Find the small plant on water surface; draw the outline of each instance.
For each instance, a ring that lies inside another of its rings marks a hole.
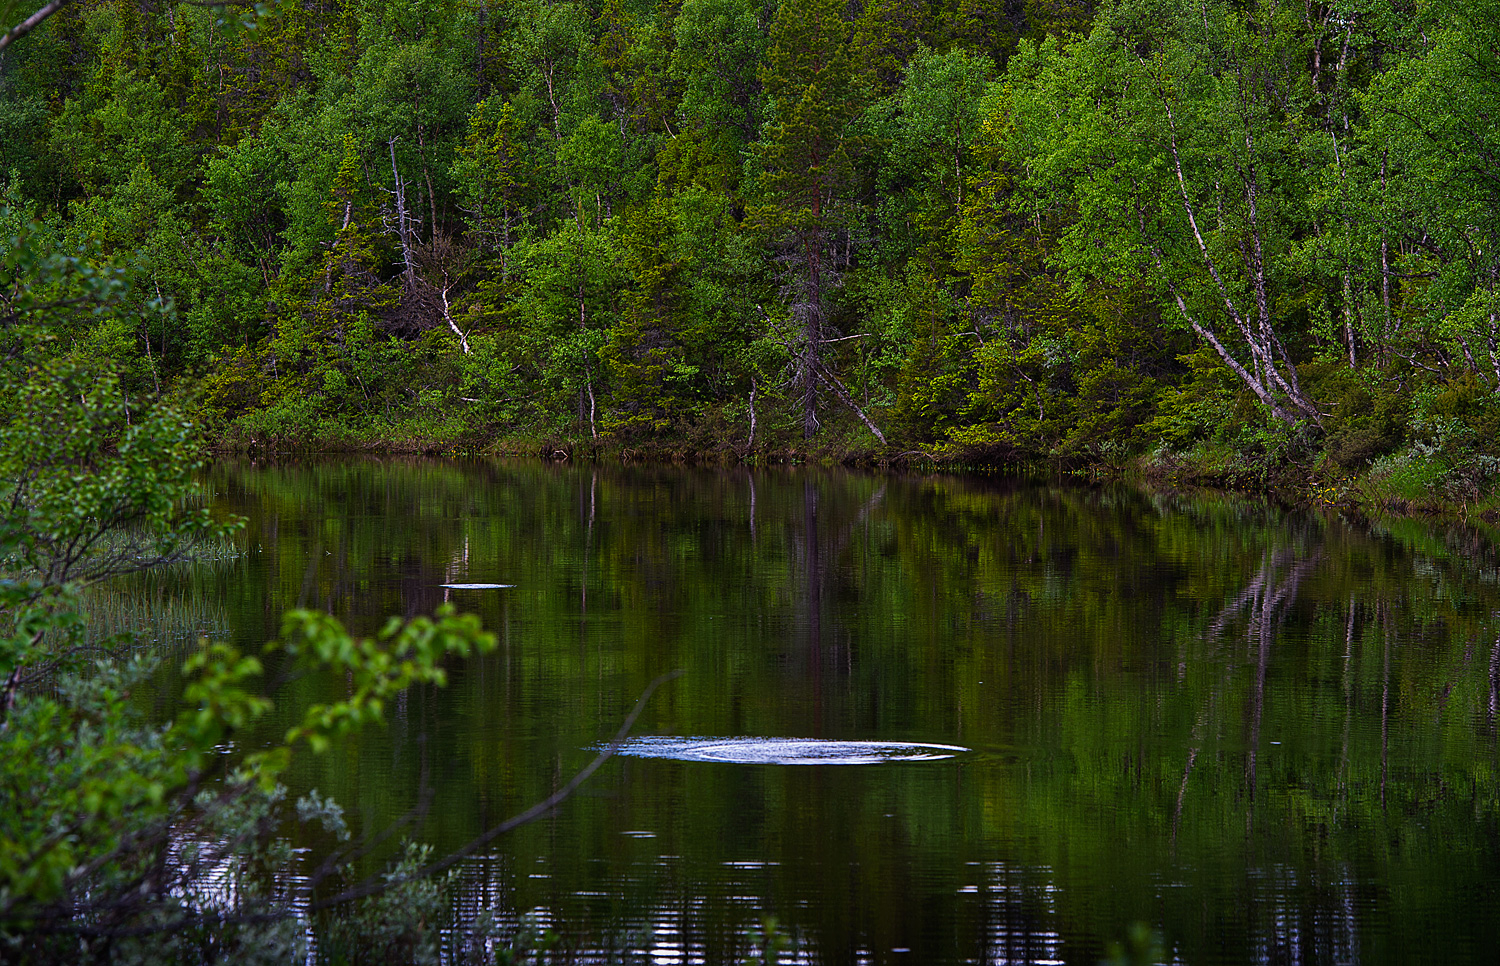
[[[781,928],[776,916],[767,916],[762,919],[760,925],[750,931],[749,936],[753,949],[746,962],[758,966],[776,966],[782,954],[791,951],[794,945],[790,936]]]
[[[1113,941],[1108,944],[1106,957],[1100,966],[1156,966],[1167,961],[1162,935],[1144,922],[1135,922],[1129,928],[1124,941]]]

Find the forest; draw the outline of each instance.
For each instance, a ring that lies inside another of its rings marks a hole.
[[[1009,466],[1041,462],[1235,486],[1299,485],[1325,497],[1482,503],[1500,471],[1500,256],[1500,3],[1495,0],[780,0],[280,0],[252,5],[74,0],[0,48],[0,295],[8,358],[34,365],[59,355],[112,373],[130,400],[180,399],[215,447],[230,450],[580,451],[698,458],[915,460]]]
[[[428,695],[464,656],[482,668],[501,640],[435,599],[460,544],[437,523],[470,520],[478,469],[414,460],[410,489],[337,469],[326,486],[341,499],[412,494],[400,511],[431,544],[391,592],[316,569],[380,557],[368,520],[325,550],[333,525],[273,521],[256,546],[293,548],[238,592],[259,650],[206,640],[189,655],[123,647],[137,610],[99,588],[153,570],[180,585],[190,563],[247,556],[248,520],[216,518],[205,478],[255,510],[313,503],[317,484],[251,462],[242,483],[206,453],[390,452],[671,460],[1032,468],[1300,493],[1307,502],[1366,508],[1455,507],[1500,519],[1500,0],[0,0],[0,619],[0,947],[28,962],[306,960],[307,939],[271,875],[246,875],[225,907],[222,870],[277,870],[292,861],[278,830],[289,815],[326,842],[350,839],[342,805],[285,787],[411,694]],[[1418,853],[1440,854],[1433,891],[1485,879],[1497,811],[1489,754],[1500,675],[1489,596],[1451,575],[1485,558],[1487,537],[1399,566],[1383,544],[1257,536],[1240,504],[1147,532],[1098,523],[1091,495],[1032,511],[938,475],[905,500],[938,507],[919,528],[877,521],[835,529],[828,559],[855,547],[880,626],[931,628],[896,674],[938,695],[961,678],[965,722],[1001,714],[977,689],[1013,652],[957,649],[932,610],[938,577],[981,618],[1048,600],[1047,627],[1095,626],[1089,607],[1141,609],[1141,637],[1045,638],[1062,658],[1028,669],[1082,726],[1059,739],[1103,802],[1132,801],[1172,847],[1207,708],[1249,707],[1247,747],[1258,748],[1271,637],[1234,645],[1260,663],[1206,664],[1178,704],[1134,703],[1114,719],[1082,687],[1099,668],[1169,665],[1141,642],[1200,637],[1206,599],[1291,601],[1312,559],[1333,560],[1317,601],[1313,720],[1343,725],[1317,734],[1306,783],[1298,759],[1267,756],[1291,790],[1261,812],[1313,852],[1362,860],[1365,827],[1382,832],[1369,883]],[[597,569],[634,602],[668,598],[650,558],[692,561],[680,599],[704,598],[778,566],[805,583],[766,600],[827,600],[812,482],[759,551],[753,480],[745,520],[752,548],[714,557],[738,515],[679,530],[644,512],[617,515],[666,549],[636,550],[601,525]],[[324,962],[352,961],[436,920],[448,856],[379,854],[358,836],[308,879]],[[505,515],[473,523],[476,548],[540,519],[571,536],[586,609],[597,492],[625,501],[633,466],[581,471],[533,462],[497,475]],[[1225,791],[1183,841],[1239,841],[1239,758],[1200,765]],[[1142,785],[1129,737],[1160,732],[1164,714],[1192,751]],[[636,636],[701,668],[723,664],[719,624],[674,639],[643,627]],[[1426,765],[1387,775],[1392,699],[1457,737],[1394,730]],[[830,483],[823,526],[880,503],[884,483]],[[1074,773],[1061,768],[1026,806],[1039,823],[1076,806]],[[1174,583],[1181,535],[1202,533],[1210,593]],[[404,615],[367,628],[330,617],[344,596],[388,603]],[[537,643],[547,667],[571,674],[583,621]],[[660,679],[620,660],[612,720]],[[755,694],[781,693],[770,652],[746,665]],[[298,609],[271,615],[260,590],[297,586]],[[1090,824],[1097,855],[1125,855],[1128,838]],[[551,777],[514,782],[523,806],[560,784]],[[181,670],[153,708],[153,673],[168,660]],[[542,709],[581,728],[575,692]],[[672,707],[726,705],[731,692],[708,688]],[[561,585],[540,607],[572,617],[572,586]],[[1427,898],[1408,891],[1393,906],[1417,920]],[[860,670],[858,701],[880,693],[874,670]],[[1303,699],[1273,690],[1268,720]],[[1161,547],[1162,570],[1122,566]],[[662,489],[661,506],[709,499]],[[1276,603],[1251,623],[1277,627]]]

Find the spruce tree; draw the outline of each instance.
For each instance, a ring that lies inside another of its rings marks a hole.
[[[834,0],[788,0],[777,10],[761,75],[771,115],[756,150],[761,192],[753,216],[785,270],[784,282],[797,330],[792,350],[796,359],[794,388],[801,402],[804,439],[812,437],[817,427],[818,383],[826,378],[823,356],[830,296],[848,265],[850,238],[849,192],[853,176],[849,127],[859,110],[850,25],[843,18],[844,4]]]

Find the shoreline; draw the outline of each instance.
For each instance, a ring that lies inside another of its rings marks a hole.
[[[931,452],[920,450],[895,451],[818,441],[808,447],[723,445],[702,449],[685,441],[634,443],[549,436],[490,435],[470,432],[457,439],[390,437],[367,440],[324,439],[297,446],[220,438],[206,444],[212,458],[285,459],[343,457],[399,457],[445,459],[516,458],[559,463],[580,462],[713,468],[816,466],[911,474],[953,473],[1040,478],[1077,483],[1129,482],[1157,493],[1219,493],[1264,499],[1287,508],[1351,513],[1367,520],[1411,518],[1500,528],[1500,492],[1478,492],[1459,499],[1433,489],[1415,493],[1393,487],[1389,471],[1377,464],[1356,472],[1329,473],[1291,460],[1269,468],[1243,453],[1185,454],[1161,450],[1113,462],[1091,461],[1077,457],[1038,456],[998,447]]]

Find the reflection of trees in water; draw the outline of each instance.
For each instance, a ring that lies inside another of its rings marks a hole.
[[[836,626],[831,640],[825,635],[825,612],[829,606],[829,598],[837,589],[841,562],[848,552],[854,537],[882,503],[886,490],[883,483],[859,503],[852,514],[847,512],[848,502],[836,503],[834,511],[820,515],[824,480],[807,473],[801,481],[801,526],[792,532],[794,568],[791,595],[801,646],[802,668],[811,683],[814,702],[820,702],[823,691],[822,677],[825,666],[849,672],[852,659],[852,639],[846,628]],[[821,708],[819,704],[813,720],[821,726]]]
[[[1058,915],[1056,887],[1050,869],[1011,865],[1001,861],[972,866],[974,883],[960,888],[960,895],[980,906],[975,918],[982,926],[982,935],[976,937],[982,950],[981,959],[989,964],[1018,964],[1059,963],[1064,961],[1065,940],[1061,931],[1064,927]]]
[[[667,778],[660,789],[600,775],[551,838],[510,853],[547,856],[558,882],[610,895],[539,894],[524,873],[512,915],[537,906],[595,936],[612,936],[608,909],[627,910],[635,923],[671,922],[685,948],[722,949],[767,910],[790,919],[775,883],[735,883],[759,908],[708,913],[720,881],[685,863],[640,894],[613,892],[593,871],[616,828],[657,828],[686,857],[735,844],[818,856],[818,866],[778,873],[805,886],[804,899],[841,878],[843,932],[805,937],[851,957],[850,919],[907,917],[907,896],[917,894],[995,958],[1045,957],[1047,930],[1103,941],[1120,936],[1088,870],[1109,865],[1123,882],[1186,864],[1223,866],[1193,882],[1218,891],[1203,899],[1164,883],[1154,905],[1129,914],[1162,924],[1170,944],[1186,954],[1213,948],[1213,930],[1268,958],[1339,959],[1354,935],[1382,929],[1413,900],[1369,895],[1390,873],[1381,842],[1459,840],[1484,855],[1494,778],[1485,770],[1500,716],[1500,645],[1493,622],[1495,587],[1465,577],[1464,561],[1423,555],[1337,523],[1286,516],[1229,499],[1155,501],[1112,488],[1040,490],[994,481],[888,479],[775,469],[717,473],[634,468],[474,467],[414,479],[418,496],[380,496],[378,479],[347,486],[361,516],[314,526],[291,516],[291,503],[331,499],[332,482],[306,494],[289,480],[278,525],[287,542],[275,580],[283,595],[382,612],[454,578],[516,580],[520,590],[453,598],[480,608],[505,641],[502,652],[455,675],[433,746],[450,782],[433,808],[456,830],[549,792],[570,752],[595,743],[645,679],[680,665],[690,673],[647,717],[647,732],[925,738],[1004,747],[1011,760],[955,768],[952,790],[914,792],[895,809],[853,799],[822,812],[832,782],[778,799],[719,773]],[[952,828],[958,802],[986,817],[964,820],[963,858],[1033,870],[1055,888],[1060,928],[1037,906],[926,892],[937,853],[912,849],[921,834]],[[369,775],[392,763],[410,772],[415,757],[373,740],[361,753]],[[406,748],[421,731],[396,708],[390,738]],[[817,828],[770,827],[774,816],[811,811]],[[985,926],[952,911],[964,902],[999,925]],[[393,520],[419,532],[403,545],[389,537]]]
[[[1245,590],[1220,613],[1208,631],[1211,639],[1221,633],[1228,620],[1242,611],[1248,612],[1247,651],[1256,666],[1248,713],[1248,753],[1245,771],[1246,794],[1251,805],[1247,812],[1247,824],[1253,820],[1256,793],[1261,727],[1264,713],[1266,676],[1273,642],[1280,632],[1303,579],[1318,563],[1321,555],[1317,550],[1303,551],[1296,548],[1284,548],[1267,554],[1265,562]]]
[[[1323,555],[1318,547],[1289,546],[1266,552],[1260,567],[1245,587],[1223,607],[1209,625],[1205,638],[1212,644],[1224,637],[1231,623],[1245,615],[1245,659],[1254,665],[1254,676],[1246,708],[1247,752],[1244,773],[1245,795],[1251,807],[1246,811],[1247,824],[1253,821],[1262,723],[1265,705],[1267,671],[1275,642],[1296,599],[1301,582],[1320,564]],[[1208,713],[1207,708],[1197,716],[1190,740],[1174,818],[1174,839],[1179,825],[1189,779],[1204,739]],[[1219,682],[1210,695],[1210,702],[1220,704],[1224,685],[1232,681],[1239,666],[1232,657],[1224,663]]]
[[[288,950],[305,952],[314,946],[313,927],[306,911],[310,898],[307,879],[286,866],[276,867],[273,862],[247,860],[244,840],[228,839],[195,821],[186,821],[166,831],[167,841],[156,873],[165,879],[165,890],[179,904],[184,921],[198,919],[211,923],[217,918],[232,924],[251,922],[268,932],[257,939],[262,942],[277,936]]]
[[[692,873],[676,855],[643,861],[593,889],[567,893],[547,888],[551,874],[544,860],[526,868],[499,854],[479,857],[466,866],[456,890],[446,943],[458,962],[491,962],[499,950],[536,948],[548,927],[568,930],[538,962],[696,964],[758,962],[770,913],[786,902],[786,889],[776,879],[785,872],[777,862],[728,862]],[[848,922],[843,893],[821,895],[798,889],[800,914],[791,921],[778,916],[776,929],[785,945],[777,961],[790,964],[883,962],[909,954],[910,962],[923,962],[924,954],[990,964],[1060,963],[1066,960],[1066,924],[1058,907],[1059,890],[1049,869],[998,862],[971,863],[951,903],[961,914],[959,921],[923,922],[910,931],[891,932],[894,922]],[[805,924],[842,921],[839,928]]]
[[[1500,635],[1497,635],[1491,650],[1489,669],[1489,693],[1487,706],[1489,731],[1492,736],[1496,733],[1497,725],[1497,714],[1500,714]]]
[[[1304,870],[1281,865],[1250,871],[1250,901],[1259,907],[1256,917],[1259,925],[1244,959],[1254,963],[1292,966],[1317,963],[1359,964],[1364,943],[1359,915],[1361,904],[1351,869],[1346,865],[1336,866],[1315,880]]]
[[[1268,670],[1273,654],[1303,584],[1325,560],[1321,544],[1302,540],[1265,551],[1255,575],[1215,614],[1204,636],[1213,653],[1221,653],[1212,687],[1203,694],[1204,707],[1194,717],[1171,821],[1171,850],[1175,857],[1185,809],[1191,808],[1189,789],[1194,769],[1208,739],[1209,721],[1224,703],[1224,690],[1233,684],[1247,665],[1252,669],[1243,722],[1246,739],[1242,778],[1246,842],[1252,844],[1257,834],[1255,822],[1263,723],[1266,709]],[[1246,869],[1250,961],[1259,963],[1358,962],[1360,932],[1352,884],[1346,868],[1329,888],[1299,881],[1305,873],[1293,866],[1251,866]],[[1231,635],[1231,628],[1243,620],[1243,651],[1222,653],[1217,644]],[[1350,600],[1348,634],[1352,642],[1354,604]],[[1179,680],[1186,669],[1179,655]]]
[[[1422,582],[1386,578],[1361,585],[1349,573],[1369,564],[1369,558],[1350,558],[1347,533],[1338,534],[1343,544],[1331,552],[1320,532],[1265,551],[1258,569],[1207,624],[1209,684],[1199,688],[1170,820],[1174,856],[1184,824],[1196,809],[1210,816],[1228,749],[1240,748],[1235,733],[1243,734],[1243,769],[1238,780],[1248,864],[1241,893],[1247,960],[1259,963],[1359,962],[1373,939],[1392,930],[1392,896],[1372,901],[1368,870],[1339,855],[1348,837],[1409,835],[1414,818],[1446,799],[1494,793],[1457,783],[1449,790],[1444,761],[1411,759],[1411,747],[1437,737],[1458,677],[1479,663],[1466,656],[1445,671],[1419,663],[1474,651],[1463,639],[1460,621],[1434,607]],[[1492,755],[1495,716],[1500,697],[1500,641],[1487,654],[1485,682],[1475,694],[1474,724],[1488,727]],[[1338,724],[1333,767],[1323,773],[1297,743],[1316,739],[1319,728],[1309,715]],[[1338,711],[1323,701],[1323,685],[1309,679],[1318,649],[1324,648]],[[1402,655],[1402,641],[1424,638],[1436,653]],[[1220,770],[1200,785],[1194,769],[1206,759],[1216,760]],[[1239,720],[1218,713],[1241,692],[1243,712]],[[1288,689],[1275,705],[1280,714],[1297,713],[1297,719],[1269,718],[1279,681]],[[1285,741],[1265,741],[1267,720],[1275,720]],[[1406,757],[1393,773],[1394,744],[1404,745]],[[1278,676],[1272,666],[1277,661],[1297,662]],[[1321,620],[1327,641],[1308,631]],[[1299,602],[1309,584],[1319,585],[1311,598]],[[1453,630],[1452,639],[1434,633],[1446,626]],[[1355,587],[1339,597],[1330,588]],[[1361,548],[1378,561],[1380,550]],[[1293,861],[1277,861],[1290,848]],[[1179,662],[1179,681],[1188,666]],[[1261,774],[1273,762],[1274,775]]]
[[[91,642],[102,645],[121,634],[131,634],[135,643],[149,648],[156,654],[179,654],[196,646],[200,638],[222,640],[230,638],[231,628],[226,610],[221,601],[189,584],[173,587],[164,582],[154,582],[149,586],[137,585],[128,589],[115,586],[87,588],[82,597]]]
[[[555,888],[550,867],[543,858],[521,866],[504,854],[478,856],[465,865],[454,896],[446,946],[455,952],[457,962],[494,962],[502,951],[511,951],[519,961],[586,963],[715,963],[747,961],[754,951],[763,912],[775,900],[764,894],[765,878],[699,883],[697,890],[675,880],[681,871],[673,860],[660,859],[643,863],[591,889],[568,892]],[[789,963],[814,962],[805,949],[780,959]],[[563,934],[550,940],[546,934],[555,928]]]

